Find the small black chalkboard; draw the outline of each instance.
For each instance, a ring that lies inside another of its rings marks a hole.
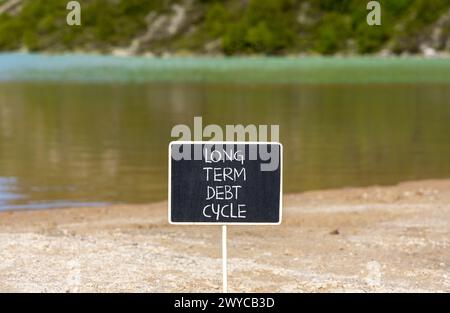
[[[281,224],[282,208],[282,147],[281,143],[239,142],[186,142],[176,141],[169,144],[169,222],[175,224]]]

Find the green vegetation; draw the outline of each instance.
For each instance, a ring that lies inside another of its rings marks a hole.
[[[418,53],[423,42],[430,39],[438,20],[450,12],[450,0],[380,0],[382,8],[382,26],[368,26],[366,22],[368,0],[194,0],[189,4],[183,0],[81,0],[82,12],[82,26],[70,27],[66,25],[66,0],[23,0],[22,8],[17,12],[7,12],[0,15],[0,50],[7,51],[23,48],[33,51],[67,51],[80,50],[109,52],[116,47],[129,47],[134,40],[156,25],[159,17],[166,17],[165,23],[155,31],[158,35],[144,41],[138,52],[150,51],[154,53],[189,51],[196,53],[212,52],[230,54],[267,54],[272,55],[298,53],[334,54],[339,53],[374,53],[384,49],[399,53],[407,52]],[[430,44],[437,50],[449,50],[450,16],[440,27],[442,36]],[[174,5],[181,6],[185,13],[180,27],[173,31],[167,30],[175,13]],[[212,41],[219,43],[211,48],[207,48]]]
[[[226,53],[232,54],[237,52],[262,53],[266,53],[273,54],[287,49],[293,45],[296,36],[295,29],[295,18],[294,1],[286,0],[251,0],[247,8],[242,15],[238,16],[235,21],[231,21],[224,27],[223,42],[223,48]]]
[[[0,50],[6,50],[19,49],[22,45],[32,51],[51,50],[93,49],[106,51],[113,46],[126,45],[140,30],[145,29],[146,25],[144,19],[150,10],[161,10],[163,6],[163,0],[142,1],[138,0],[123,0],[118,2],[105,0],[80,1],[82,8],[82,26],[76,27],[69,27],[66,23],[66,7],[68,0],[33,0],[25,2],[23,8],[17,16],[6,14],[0,15]]]

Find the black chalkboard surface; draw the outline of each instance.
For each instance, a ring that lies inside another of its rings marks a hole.
[[[282,145],[278,143],[218,142],[188,142],[174,141],[169,146],[169,222],[175,224],[281,224],[282,208]]]

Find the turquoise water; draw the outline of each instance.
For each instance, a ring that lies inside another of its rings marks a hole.
[[[0,81],[66,81],[89,82],[189,82],[255,83],[347,84],[380,83],[450,83],[450,59],[401,58],[374,58],[364,57],[344,58],[310,57],[264,58],[260,57],[246,58],[171,58],[120,57],[93,55],[63,55],[59,56],[24,54],[12,53],[14,54],[0,54]]]

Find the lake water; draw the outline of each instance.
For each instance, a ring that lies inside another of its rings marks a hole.
[[[91,81],[46,79],[26,79],[26,71],[15,77],[9,75],[18,68],[0,57],[0,126],[0,210],[102,205],[106,203],[143,203],[167,199],[167,150],[172,126],[181,123],[193,126],[193,116],[203,116],[203,124],[280,124],[280,140],[285,146],[284,192],[296,192],[315,189],[380,184],[392,184],[407,180],[434,178],[449,178],[450,172],[450,82],[368,83],[305,83],[297,82],[285,83],[209,81],[126,81],[114,82],[102,80]]]

